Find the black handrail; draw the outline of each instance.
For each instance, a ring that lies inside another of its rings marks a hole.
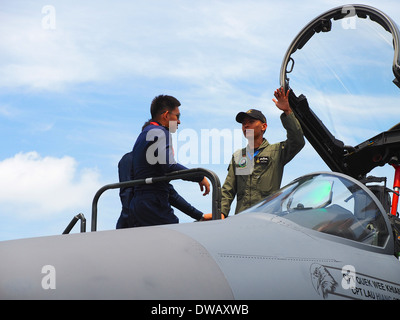
[[[75,225],[78,220],[81,220],[81,231],[79,232],[83,233],[86,232],[86,219],[82,213],[77,214],[79,215],[74,216],[70,223],[69,224],[63,232],[62,234],[69,234],[69,233]]]
[[[221,186],[220,181],[217,175],[212,171],[202,168],[196,168],[194,169],[190,169],[171,172],[164,176],[141,179],[111,184],[106,185],[99,189],[95,195],[92,204],[92,220],[91,231],[96,231],[97,227],[97,207],[98,201],[103,192],[110,189],[116,189],[126,187],[131,187],[143,184],[150,184],[158,182],[162,182],[180,179],[187,179],[196,176],[203,175],[209,179],[212,185],[212,219],[216,220],[221,218]]]

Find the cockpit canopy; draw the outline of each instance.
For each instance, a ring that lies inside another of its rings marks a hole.
[[[387,242],[389,235],[388,228],[383,215],[382,207],[377,200],[365,186],[343,175],[328,173],[321,173],[304,176],[299,178],[255,206],[243,212],[263,212],[282,217],[304,227],[318,231],[378,247],[384,247]]]
[[[289,99],[291,107],[302,127],[305,137],[332,171],[344,173],[359,180],[364,180],[368,175],[392,177],[393,169],[385,164],[395,165],[400,164],[400,128],[399,119],[395,116],[398,104],[400,83],[400,31],[397,25],[388,15],[373,7],[354,4],[334,8],[316,17],[305,26],[294,39],[287,50],[281,66],[280,79],[281,86],[292,89]]]

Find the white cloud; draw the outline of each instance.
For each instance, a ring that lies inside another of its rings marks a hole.
[[[167,2],[152,1],[140,2],[136,1],[111,3],[99,1],[76,2],[55,0],[51,2],[56,12],[55,30],[43,28],[42,21],[44,17],[41,5],[26,4],[24,8],[9,4],[13,9],[0,12],[0,35],[2,39],[0,50],[0,87],[26,87],[31,89],[60,90],[68,86],[91,82],[104,82],[134,76],[153,78],[158,77],[180,80],[203,87],[203,92],[229,90],[232,80],[247,80],[258,81],[265,78],[277,77],[282,57],[290,42],[300,29],[318,14],[338,5],[328,1],[320,2],[317,8],[314,3],[303,2],[299,4],[287,1],[277,3],[269,1],[200,1],[188,2],[175,0]],[[297,18],[288,20],[295,11]]]
[[[59,90],[71,84],[108,81],[127,76],[138,75],[148,77],[165,77],[182,79],[197,83],[217,85],[229,79],[250,78],[261,75],[260,62],[282,54],[278,49],[289,40],[285,35],[293,31],[283,28],[285,21],[280,18],[288,4],[278,4],[255,1],[250,5],[241,1],[193,2],[174,1],[170,2],[122,2],[114,3],[91,1],[77,4],[69,1],[52,1],[56,14],[56,29],[47,29],[42,26],[41,6],[30,4],[20,8],[16,5],[9,4],[13,9],[0,12],[0,35],[2,39],[0,57],[4,62],[0,64],[0,87],[17,87],[21,86],[34,89]],[[273,32],[278,26],[282,27],[278,36]],[[302,6],[302,10],[307,11],[306,6]]]
[[[83,206],[87,206],[100,186],[98,172],[93,169],[85,169],[81,171],[77,171],[77,164],[76,160],[70,157],[66,156],[62,158],[46,157],[42,157],[36,152],[29,152],[27,153],[18,153],[14,157],[6,159],[0,162],[0,202],[1,214],[12,214],[21,217],[31,219],[40,219],[50,215],[54,216],[65,210],[71,210],[71,216],[76,214],[75,210],[81,210]]]
[[[0,116],[3,117],[8,118],[12,118],[16,117],[19,113],[19,111],[9,105],[5,104],[6,105],[0,105]]]

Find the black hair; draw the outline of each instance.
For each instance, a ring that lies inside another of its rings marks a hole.
[[[171,111],[180,106],[181,105],[180,103],[175,97],[167,95],[159,95],[154,98],[151,104],[150,112],[151,112],[152,119],[156,119],[158,115],[159,115],[166,111]]]

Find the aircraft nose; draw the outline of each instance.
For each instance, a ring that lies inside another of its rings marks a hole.
[[[193,239],[177,231],[159,227],[144,227],[116,230],[56,236],[51,238],[45,237],[9,242],[0,244],[0,251],[4,259],[0,263],[0,289],[2,299],[116,299],[224,299],[233,299],[233,293],[220,268],[204,247]],[[56,290],[44,290],[42,282],[37,280],[42,276],[46,281],[46,274],[40,275],[43,266],[54,266]],[[19,280],[24,274],[24,281]]]

